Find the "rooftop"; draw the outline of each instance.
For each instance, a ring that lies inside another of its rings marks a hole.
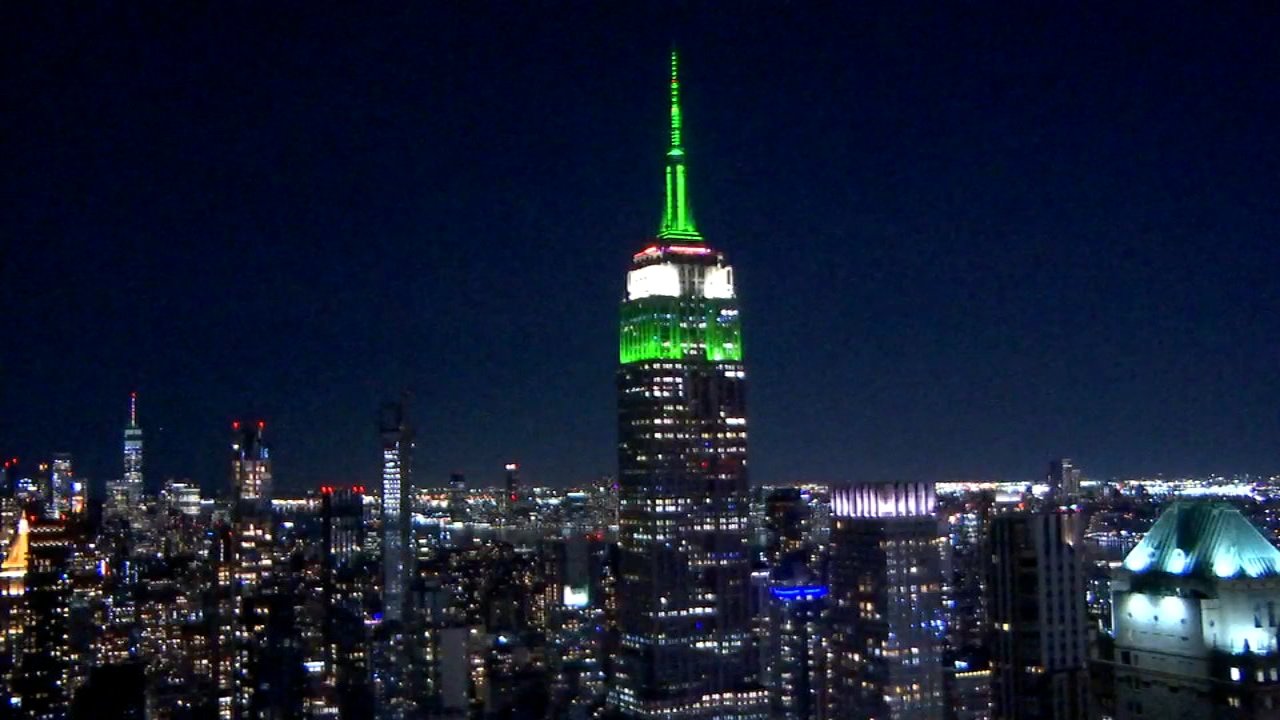
[[[1197,501],[1178,501],[1165,510],[1145,537],[1125,558],[1123,566],[1138,575],[1161,573],[1178,576],[1191,576],[1209,579],[1244,576],[1254,578],[1280,576],[1280,552],[1232,504],[1221,502]]]

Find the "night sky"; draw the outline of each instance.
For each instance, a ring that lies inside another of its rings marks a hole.
[[[139,390],[150,479],[177,476],[224,483],[229,422],[265,417],[280,484],[291,489],[377,477],[377,404],[411,388],[419,431],[418,484],[439,485],[456,469],[478,484],[496,482],[507,459],[521,460],[531,481],[566,485],[614,471],[617,308],[629,259],[658,228],[666,115],[666,52],[680,42],[693,207],[707,241],[726,252],[738,271],[749,376],[753,482],[1032,477],[1055,455],[1072,455],[1089,475],[1280,471],[1280,319],[1280,19],[1272,3],[918,3],[840,10],[797,2],[701,3],[676,14],[653,4],[443,3],[377,11],[329,3],[102,3],[6,3],[0,11],[0,249],[4,346],[0,351],[0,452],[31,460],[69,449],[83,475],[117,477],[128,392]]]

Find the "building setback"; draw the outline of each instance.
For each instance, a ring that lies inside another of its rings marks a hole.
[[[747,547],[748,501],[745,375],[733,271],[721,253],[706,245],[695,225],[688,201],[677,58],[671,53],[671,128],[665,168],[666,198],[662,227],[656,238],[634,256],[620,313],[620,365],[617,377],[619,434],[620,646],[608,703],[626,717],[723,718],[763,717],[764,689],[748,682],[749,621],[747,605],[750,566]]]

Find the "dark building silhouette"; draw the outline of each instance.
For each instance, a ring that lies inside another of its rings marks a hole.
[[[1042,512],[995,517],[991,524],[989,589],[991,596],[988,609],[993,631],[992,650],[995,717],[1013,720],[1083,720],[1087,717],[1088,653],[1090,628],[1087,619],[1084,569],[1083,516],[1068,512]]]

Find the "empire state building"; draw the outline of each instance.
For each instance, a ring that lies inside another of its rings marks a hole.
[[[723,254],[704,243],[689,206],[677,55],[672,52],[670,82],[670,144],[666,154],[664,215],[658,235],[633,257],[620,314],[618,389],[620,517],[619,655],[609,696],[610,705],[623,716],[641,718],[763,718],[763,691],[747,681],[749,649],[747,519],[748,506],[747,429],[742,339],[733,270]]]

